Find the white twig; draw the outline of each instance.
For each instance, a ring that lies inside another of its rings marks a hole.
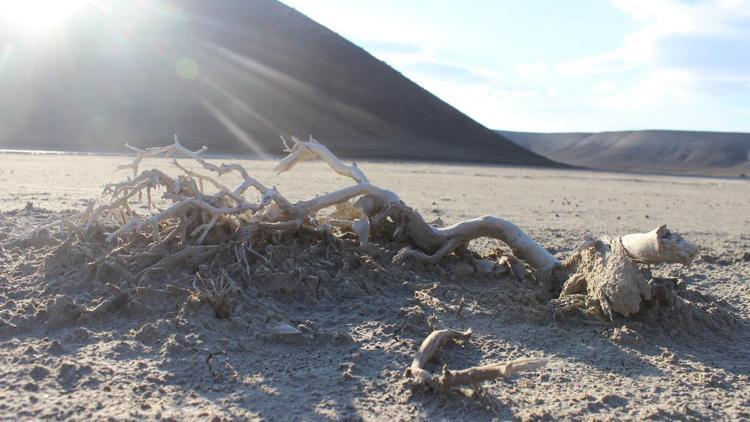
[[[290,170],[297,164],[301,162],[318,158],[325,162],[337,173],[344,176],[352,178],[356,183],[365,184],[369,183],[368,179],[355,163],[347,165],[342,162],[326,147],[310,137],[308,142],[298,140],[297,138],[292,137],[294,144],[290,149],[286,141],[282,136],[282,139],[289,154],[279,162],[275,169],[277,173],[285,172]]]
[[[206,145],[195,151],[190,151],[181,145],[177,136],[175,135],[173,144],[167,146],[142,149],[132,146],[126,143],[125,147],[136,152],[136,156],[130,164],[122,165],[117,167],[117,170],[121,170],[131,168],[133,169],[133,177],[137,176],[140,163],[144,158],[151,157],[155,157],[164,154],[164,155],[171,154],[178,152],[190,158],[202,161],[199,155],[207,150]]]
[[[409,369],[411,375],[415,383],[420,384],[428,384],[432,381],[434,377],[432,373],[424,369],[427,363],[431,360],[435,353],[444,347],[449,341],[456,340],[466,340],[471,337],[473,331],[469,330],[463,332],[449,329],[435,330],[427,337],[423,340],[418,351],[415,356]]]
[[[185,198],[162,211],[147,218],[141,219],[132,219],[108,236],[106,240],[111,241],[128,233],[141,231],[146,226],[152,226],[168,219],[173,218],[185,213],[187,209],[192,208],[205,211],[211,214],[212,218],[210,222],[203,226],[198,226],[206,231],[202,234],[198,242],[202,241],[208,231],[214,226],[220,215],[233,215],[240,214],[249,210],[253,210],[255,204],[243,204],[233,207],[217,208],[201,200],[194,198]]]
[[[551,273],[559,264],[558,260],[543,247],[512,222],[498,217],[490,216],[485,216],[476,219],[463,222],[447,227],[434,229],[452,240],[457,240],[465,242],[482,237],[496,238],[509,245],[515,255],[529,263],[538,272],[545,273]]]

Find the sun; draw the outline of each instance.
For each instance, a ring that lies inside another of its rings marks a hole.
[[[0,21],[3,25],[7,25],[17,29],[38,31],[50,29],[60,26],[77,13],[90,0],[0,0]]]

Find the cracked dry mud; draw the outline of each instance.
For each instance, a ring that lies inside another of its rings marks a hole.
[[[44,267],[38,258],[58,247],[53,232],[43,233],[26,246],[0,249],[0,419],[70,418],[75,419],[205,418],[232,419],[531,419],[554,418],[591,419],[738,419],[750,417],[750,365],[746,355],[750,342],[750,216],[750,183],[737,180],[630,175],[514,168],[417,164],[360,163],[373,183],[393,189],[426,216],[439,217],[448,224],[485,214],[507,216],[560,258],[567,257],[584,234],[611,235],[649,230],[664,221],[700,247],[700,256],[690,268],[666,267],[658,275],[680,280],[679,294],[692,304],[688,311],[654,320],[646,317],[600,322],[556,319],[539,287],[499,273],[481,274],[450,257],[436,266],[392,264],[395,246],[375,243],[364,247],[346,237],[336,252],[298,239],[269,253],[274,271],[260,272],[246,282],[229,318],[217,319],[215,309],[191,295],[188,271],[159,274],[155,282],[119,295],[117,273],[90,274],[85,271],[86,251],[73,248],[52,253]],[[0,156],[0,243],[86,204],[80,201],[98,196],[103,184],[119,177],[111,171],[127,157],[43,156],[8,154]],[[456,368],[526,357],[548,358],[546,367],[475,387],[471,398],[456,392],[425,392],[411,389],[403,376],[420,344],[433,328],[473,329],[473,337],[464,345],[449,345],[430,369],[437,370],[445,363]],[[308,197],[310,183],[327,191],[347,184],[319,163],[306,163],[294,174],[274,178],[292,200]],[[271,181],[272,161],[242,162],[258,176]],[[487,256],[499,245],[495,241],[477,240],[471,248]]]

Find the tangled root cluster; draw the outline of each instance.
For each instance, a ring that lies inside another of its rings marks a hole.
[[[125,145],[136,153],[131,163],[117,168],[134,172],[126,181],[108,185],[101,200],[91,201],[85,211],[37,229],[19,242],[50,243],[40,271],[65,273],[66,267],[85,264],[92,278],[119,281],[119,285],[142,287],[153,285],[152,280],[160,279],[160,288],[179,290],[176,280],[189,274],[193,281],[188,296],[212,305],[218,317],[229,317],[236,302],[233,297],[241,294],[251,280],[296,273],[299,281],[317,271],[316,264],[297,266],[288,264],[314,252],[314,262],[341,261],[343,241],[366,247],[371,241],[385,246],[393,265],[414,261],[431,266],[447,259],[458,259],[476,274],[501,273],[532,281],[548,291],[562,291],[555,303],[560,313],[578,312],[588,317],[629,317],[655,301],[670,304],[672,292],[642,268],[644,264],[689,263],[698,251],[694,246],[662,226],[651,232],[586,241],[569,261],[563,264],[514,224],[499,217],[487,216],[445,227],[426,222],[421,215],[401,201],[396,193],[372,185],[356,164],[344,164],[324,146],[312,139],[305,142],[294,139],[291,147],[284,141],[288,155],[275,167],[278,173],[291,170],[300,162],[321,158],[335,173],[353,179],[354,185],[298,202],[289,202],[279,190],[259,182],[241,164],[215,164],[204,159],[205,147],[192,152],[176,140],[169,146],[145,149]],[[483,236],[503,241],[512,252],[493,257],[481,257],[468,249],[469,242]],[[176,177],[158,169],[139,170],[144,157],[167,157],[179,172]],[[220,178],[229,173],[240,175],[241,183],[230,189]],[[187,159],[199,165],[203,172],[191,170],[176,159]],[[51,229],[59,230],[62,243],[49,242]]]
[[[250,281],[296,273],[319,271],[319,264],[291,265],[302,257],[313,255],[315,263],[336,261],[368,263],[387,271],[363,256],[341,251],[344,242],[365,247],[373,241],[383,247],[394,266],[413,260],[430,266],[448,258],[461,261],[477,274],[512,274],[521,279],[548,279],[558,263],[555,258],[514,224],[496,217],[484,217],[448,227],[426,222],[422,216],[402,202],[396,193],[372,185],[356,164],[345,165],[324,146],[311,139],[305,142],[294,139],[291,147],[284,141],[288,155],[279,162],[276,172],[290,171],[301,161],[321,159],[335,172],[355,181],[352,186],[293,203],[274,187],[269,187],[254,178],[239,164],[215,164],[204,159],[205,147],[194,151],[186,149],[176,137],[174,143],[164,147],[141,149],[125,145],[135,153],[135,159],[117,170],[132,170],[132,176],[121,182],[107,185],[101,198],[90,202],[84,212],[68,215],[60,221],[39,226],[28,234],[11,241],[6,246],[35,246],[37,251],[35,276],[60,277],[84,266],[87,278],[101,280],[123,291],[152,288],[182,293],[211,305],[219,317],[228,317],[237,301],[231,298],[242,293]],[[507,243],[512,252],[491,261],[482,258],[468,249],[469,241],[479,237],[494,237]],[[177,176],[158,169],[140,170],[142,160],[151,157],[165,157],[177,170]],[[239,175],[242,181],[236,186],[227,187],[221,178],[228,173]],[[186,159],[199,166],[200,170],[193,170],[177,159]],[[193,287],[185,289],[181,280],[190,275]]]

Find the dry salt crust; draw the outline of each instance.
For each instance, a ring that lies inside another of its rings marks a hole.
[[[218,319],[210,306],[188,297],[177,274],[160,274],[161,285],[146,285],[123,300],[105,282],[118,285],[116,273],[94,277],[84,271],[86,258],[61,250],[41,269],[37,257],[47,249],[44,238],[25,247],[0,249],[0,419],[70,418],[75,419],[209,418],[230,419],[502,419],[750,419],[750,327],[750,183],[740,180],[652,176],[520,168],[360,162],[372,183],[393,190],[425,216],[441,217],[448,224],[486,214],[508,217],[562,259],[587,233],[597,236],[647,231],[664,222],[699,246],[702,254],[690,268],[670,267],[658,270],[681,281],[684,296],[697,305],[687,313],[658,320],[638,318],[608,322],[558,320],[536,286],[504,276],[474,274],[449,259],[437,266],[392,265],[389,245],[360,246],[347,241],[338,255],[300,243],[283,253],[277,266],[290,271],[249,281],[229,319]],[[112,170],[127,157],[0,154],[0,244],[74,209],[82,210],[86,199],[97,197],[105,183],[125,178]],[[474,335],[465,345],[448,345],[433,370],[445,364],[454,369],[517,358],[544,357],[550,361],[546,367],[472,388],[474,395],[412,390],[403,376],[422,340],[435,328],[473,329]],[[292,173],[273,175],[274,161],[239,161],[258,179],[277,186],[292,201],[351,184],[320,163],[303,163]],[[471,248],[488,255],[498,244],[479,240]],[[146,160],[141,168],[169,168],[160,160]]]

